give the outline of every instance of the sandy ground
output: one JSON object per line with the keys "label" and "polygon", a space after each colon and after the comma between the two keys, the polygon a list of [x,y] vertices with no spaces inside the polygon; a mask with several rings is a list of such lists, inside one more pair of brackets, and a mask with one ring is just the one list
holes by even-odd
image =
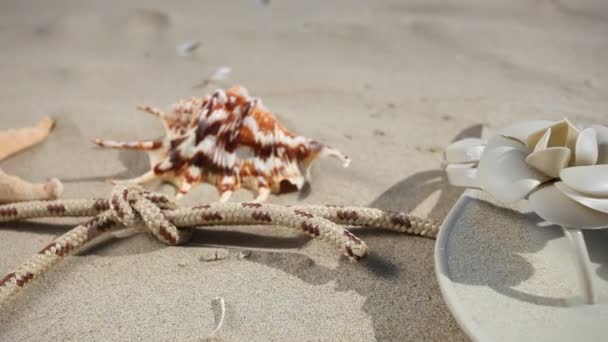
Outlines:
{"label": "sandy ground", "polygon": [[[207,90],[192,88],[221,65],[234,68],[230,83],[240,83],[265,101],[287,127],[300,134],[332,144],[353,157],[352,167],[345,169],[332,160],[315,164],[312,186],[304,193],[270,198],[273,203],[334,203],[406,210],[441,220],[461,192],[447,187],[440,170],[443,147],[458,136],[478,136],[482,125],[490,129],[524,118],[569,118],[581,122],[608,122],[608,6],[602,1],[417,2],[393,1],[220,1],[107,1],[86,5],[79,1],[15,1],[0,2],[0,129],[26,125],[49,113],[57,120],[57,128],[47,142],[1,163],[3,170],[37,181],[56,175],[66,183],[65,198],[106,196],[111,188],[104,179],[134,176],[147,170],[145,155],[94,149],[89,139],[99,136],[122,140],[158,137],[163,130],[153,117],[134,112],[134,105],[144,103],[163,107],[182,97],[204,94]],[[105,239],[65,261],[0,312],[0,341],[48,340],[201,340],[212,330],[219,310],[212,299],[223,296],[228,314],[217,340],[466,340],[443,301],[433,273],[433,240],[364,229],[356,231],[374,251],[367,261],[351,265],[325,245],[279,227],[232,227],[199,229],[188,246],[167,248],[145,235]],[[6,273],[71,226],[72,222],[48,221],[0,225],[0,273]],[[180,202],[186,204],[212,201],[218,198],[212,186],[200,186]],[[188,57],[179,57],[174,46],[189,40],[199,40],[202,46]],[[218,261],[205,261],[217,252],[228,256]],[[242,191],[233,200],[248,200],[251,194]]]}

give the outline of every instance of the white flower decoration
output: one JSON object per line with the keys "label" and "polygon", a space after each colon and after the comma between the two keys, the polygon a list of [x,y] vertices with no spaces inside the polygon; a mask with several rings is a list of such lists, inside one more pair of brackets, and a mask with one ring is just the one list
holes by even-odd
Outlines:
{"label": "white flower decoration", "polygon": [[448,179],[452,185],[482,188],[500,201],[510,203],[527,198],[533,210],[545,220],[567,227],[575,227],[585,229],[604,228],[608,227],[608,128],[603,126],[593,126],[580,130],[565,119],[560,121],[532,121],[514,125],[500,131],[487,142],[479,139],[467,139],[456,142],[447,148],[446,153]]}

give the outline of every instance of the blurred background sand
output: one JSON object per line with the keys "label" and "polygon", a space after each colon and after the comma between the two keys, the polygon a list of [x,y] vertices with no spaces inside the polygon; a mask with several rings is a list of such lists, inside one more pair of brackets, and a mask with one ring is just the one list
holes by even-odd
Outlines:
{"label": "blurred background sand", "polygon": [[[331,159],[314,165],[312,185],[303,193],[270,198],[273,203],[326,203],[373,206],[442,219],[462,191],[448,187],[440,169],[443,147],[457,137],[477,135],[520,119],[568,117],[578,122],[608,124],[608,5],[602,1],[541,0],[537,1],[319,1],[272,0],[190,1],[107,1],[88,4],[81,1],[5,1],[0,2],[0,129],[30,125],[47,113],[56,119],[57,127],[47,142],[1,163],[3,170],[36,181],[55,176],[66,182],[65,198],[106,196],[111,188],[104,179],[132,177],[148,169],[145,154],[98,150],[89,142],[92,137],[104,137],[122,140],[153,138],[162,134],[162,127],[153,117],[134,111],[137,103],[165,107],[180,98],[203,95],[211,89],[196,87],[220,66],[232,67],[232,75],[221,86],[240,83],[262,99],[293,132],[334,145],[354,159],[347,170]],[[0,314],[0,341],[46,340],[203,340],[214,327],[218,312],[212,300],[220,295],[226,302],[226,320],[216,339],[229,341],[242,340],[466,340],[441,298],[433,271],[433,240],[366,229],[353,230],[370,245],[373,253],[364,263],[352,264],[321,243],[279,227],[230,227],[199,229],[188,246],[167,248],[146,235],[103,239],[66,261],[26,290]],[[3,224],[0,228],[0,273],[5,274],[78,221],[46,220],[34,223]],[[212,186],[199,186],[180,202],[189,205],[218,199]],[[200,47],[187,56],[179,56],[175,46],[190,41],[200,41]],[[249,200],[252,195],[242,190],[232,200]],[[154,188],[173,194],[169,186]]]}

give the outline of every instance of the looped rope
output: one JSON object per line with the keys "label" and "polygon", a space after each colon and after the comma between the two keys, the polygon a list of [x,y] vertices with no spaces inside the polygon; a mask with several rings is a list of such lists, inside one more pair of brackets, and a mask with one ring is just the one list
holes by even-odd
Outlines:
{"label": "looped rope", "polygon": [[378,209],[329,205],[311,205],[291,206],[255,203],[212,203],[189,207],[179,208],[164,195],[146,191],[137,186],[117,186],[112,191],[110,199],[83,199],[23,202],[0,205],[0,222],[5,222],[44,217],[93,217],[55,239],[27,261],[0,280],[0,305],[37,277],[41,275],[61,260],[101,234],[124,226],[147,231],[164,243],[170,245],[180,244],[190,239],[192,226],[271,225],[291,228],[333,245],[352,261],[358,261],[369,253],[367,245],[342,226],[364,226],[382,228],[432,238],[436,237],[440,223],[418,218],[404,213],[384,211]]}
{"label": "looped rope", "polygon": [[163,194],[151,193],[138,186],[116,186],[112,191],[110,203],[110,213],[113,219],[125,226],[135,228],[144,229],[148,231],[159,240],[168,245],[177,245],[186,242],[191,236],[191,229],[178,229],[173,223],[166,219],[162,210],[174,209],[178,206]]}

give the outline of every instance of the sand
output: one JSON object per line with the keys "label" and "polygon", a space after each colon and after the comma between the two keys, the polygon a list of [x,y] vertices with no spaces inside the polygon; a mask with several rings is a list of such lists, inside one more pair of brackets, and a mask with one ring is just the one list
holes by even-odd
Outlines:
{"label": "sand", "polygon": [[[273,203],[327,203],[375,206],[386,209],[410,210],[419,215],[442,219],[462,191],[448,187],[440,169],[443,147],[458,136],[479,136],[481,127],[491,130],[518,119],[568,117],[575,121],[607,123],[608,8],[602,1],[554,1],[491,3],[479,0],[465,3],[382,1],[371,2],[335,1],[179,1],[175,2],[107,1],[94,4],[62,0],[52,2],[12,1],[0,3],[0,79],[4,83],[0,96],[0,129],[33,124],[44,115],[51,115],[58,123],[49,141],[1,163],[3,170],[37,182],[53,176],[65,181],[65,198],[107,196],[111,188],[104,179],[131,177],[146,171],[147,160],[144,154],[99,150],[88,142],[97,136],[124,140],[158,137],[163,131],[156,119],[133,109],[139,103],[165,107],[179,98],[205,94],[207,90],[195,87],[220,66],[232,66],[231,83],[239,83],[264,100],[286,126],[300,134],[332,144],[353,157],[350,169],[328,160],[314,165],[312,186],[303,193],[270,198]],[[367,261],[353,265],[325,245],[279,227],[229,227],[199,229],[188,247],[166,247],[145,235],[106,239],[80,252],[34,283],[0,313],[0,340],[203,340],[214,327],[219,312],[214,297],[226,299],[226,319],[216,338],[228,340],[466,340],[444,303],[435,280],[432,255],[435,241],[369,229],[356,230],[374,252]],[[76,222],[45,220],[39,222],[0,225],[0,273],[6,273]],[[218,199],[212,186],[197,187],[179,203],[192,204]],[[187,57],[179,56],[176,45],[197,40],[202,44]],[[252,196],[243,190],[233,200],[248,200]],[[170,186],[157,188],[171,194]]]}

